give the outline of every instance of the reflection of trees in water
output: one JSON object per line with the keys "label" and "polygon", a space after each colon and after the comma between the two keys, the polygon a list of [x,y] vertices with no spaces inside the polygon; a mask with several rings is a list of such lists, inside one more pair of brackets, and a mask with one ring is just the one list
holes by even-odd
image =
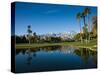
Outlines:
{"label": "reflection of trees in water", "polygon": [[26,51],[25,49],[16,49],[16,55],[19,55],[17,54],[22,53],[24,56]]}
{"label": "reflection of trees in water", "polygon": [[61,46],[47,46],[38,48],[37,49],[41,51],[50,52],[50,53],[55,51],[60,50]]}
{"label": "reflection of trees in water", "polygon": [[95,51],[90,53],[92,54],[92,57],[93,63],[97,65],[97,52]]}
{"label": "reflection of trees in water", "polygon": [[61,48],[61,46],[45,46],[47,47],[43,47],[40,49],[51,51],[52,50],[56,50]]}
{"label": "reflection of trees in water", "polygon": [[88,56],[88,55],[86,51],[88,50],[82,49],[78,49],[80,50],[76,50],[74,51],[76,55],[80,56],[82,59],[83,60],[86,62],[87,62]]}
{"label": "reflection of trees in water", "polygon": [[61,52],[68,54],[75,52],[73,51],[76,50],[76,48],[69,46],[62,46],[60,50],[61,50]]}
{"label": "reflection of trees in water", "polygon": [[26,55],[28,55],[27,60],[27,64],[31,64],[32,63],[32,59],[36,57],[37,56],[37,52],[41,51],[50,52],[59,51],[63,53],[67,53],[65,54],[69,53],[73,53],[81,57],[81,59],[85,62],[83,63],[88,63],[88,60],[91,55],[92,59],[92,62],[93,60],[94,64],[97,64],[97,52],[96,51],[92,51],[88,49],[84,48],[82,48],[80,49],[67,46],[48,46],[44,47],[39,47],[30,49],[30,48],[26,50],[27,49],[16,50],[16,54],[17,56],[20,52],[24,55],[28,54]]}
{"label": "reflection of trees in water", "polygon": [[22,50],[16,50],[16,55],[18,55],[21,51]]}
{"label": "reflection of trees in water", "polygon": [[36,52],[38,51],[35,50],[31,50],[30,48],[25,52],[28,54],[27,63],[29,65],[33,64],[32,63],[33,56],[34,57],[36,57]]}
{"label": "reflection of trees in water", "polygon": [[33,57],[36,57],[37,54],[36,53],[40,50],[31,50],[31,51],[33,54],[32,53]]}
{"label": "reflection of trees in water", "polygon": [[97,64],[97,55],[94,55],[93,58],[94,64],[98,65]]}
{"label": "reflection of trees in water", "polygon": [[29,49],[25,52],[28,54],[27,63],[29,66],[32,62],[31,50]]}
{"label": "reflection of trees in water", "polygon": [[48,52],[52,52],[57,51],[64,53],[74,53],[72,52],[76,49],[75,48],[67,46],[48,46],[40,48],[40,50]]}
{"label": "reflection of trees in water", "polygon": [[97,60],[96,54],[97,55],[96,51],[92,51],[88,49],[84,48],[80,48],[82,49],[75,50],[74,53],[79,56],[81,57],[84,62],[84,63],[88,63],[88,60],[91,55],[92,57],[92,59],[95,64],[96,64]]}
{"label": "reflection of trees in water", "polygon": [[26,51],[27,50],[23,50],[21,51],[24,56],[26,52]]}
{"label": "reflection of trees in water", "polygon": [[[27,63],[29,66],[32,62],[32,59],[34,57],[36,57],[36,51],[33,50],[32,52],[30,48],[29,49],[25,50],[27,49],[22,49],[16,50],[16,55],[19,55],[17,54],[22,53],[22,55],[26,55],[27,54],[28,55],[27,59]],[[33,57],[32,57],[32,53],[33,53]]]}
{"label": "reflection of trees in water", "polygon": [[[56,51],[62,52],[65,53],[74,53],[72,52],[76,49],[75,48],[67,46],[60,46],[56,45],[58,46],[49,46],[41,47],[31,48],[30,51],[33,53],[33,56],[36,56],[36,52],[40,51],[51,52],[49,53]],[[24,50],[17,50],[17,55],[19,52],[20,51],[21,51],[24,56],[26,52],[29,51],[29,50],[22,49]]]}
{"label": "reflection of trees in water", "polygon": [[33,52],[33,56],[36,57],[36,52]]}
{"label": "reflection of trees in water", "polygon": [[[16,50],[19,51],[21,51],[24,56],[27,51],[31,51],[33,54],[33,56],[36,56],[36,52],[41,51],[50,52],[59,51],[65,53],[74,53],[72,52],[76,49],[75,48],[66,46],[60,46],[56,45],[58,46],[51,46],[39,47],[33,48],[29,50],[23,50],[25,49],[21,50]],[[19,52],[16,53],[18,54]]]}

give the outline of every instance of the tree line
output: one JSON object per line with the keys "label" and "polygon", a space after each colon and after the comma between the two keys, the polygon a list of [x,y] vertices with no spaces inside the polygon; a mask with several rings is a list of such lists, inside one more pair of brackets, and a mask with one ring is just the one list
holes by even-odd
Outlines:
{"label": "tree line", "polygon": [[[92,11],[91,9],[87,7],[88,8],[85,8],[83,12],[79,12],[76,14],[76,18],[77,18],[80,30],[80,34],[79,32],[75,37],[76,40],[80,40],[82,44],[83,41],[86,41],[86,43],[93,39],[96,39],[97,37],[97,16],[92,16],[92,21],[91,20],[91,16],[89,15],[93,12]],[[84,25],[82,28],[82,23]],[[90,25],[91,23],[92,22],[92,25]]]}
{"label": "tree line", "polygon": [[26,36],[24,35],[20,36],[16,35],[15,38],[16,36],[16,43],[27,43],[31,44],[32,43],[55,43],[69,41],[73,41],[75,40],[71,39],[64,40],[60,37],[49,36],[45,36],[45,38],[44,38],[40,35],[39,34],[38,36],[36,32],[32,32],[31,25],[28,25],[27,28],[27,35]]}

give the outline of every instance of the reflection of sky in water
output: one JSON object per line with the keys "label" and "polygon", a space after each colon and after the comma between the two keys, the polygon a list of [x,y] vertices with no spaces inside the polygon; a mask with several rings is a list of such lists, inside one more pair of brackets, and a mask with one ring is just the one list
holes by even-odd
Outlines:
{"label": "reflection of sky in water", "polygon": [[81,48],[81,50],[73,48],[59,47],[61,48],[55,48],[51,50],[50,49],[52,48],[46,48],[49,49],[49,50],[44,49],[40,48],[42,49],[37,49],[37,51],[29,50],[25,50],[27,51],[23,50],[21,51],[22,50],[18,50],[20,51],[17,55],[16,53],[16,72],[28,72],[41,71],[56,70],[62,70],[73,69],[92,68],[96,68],[96,52],[93,52],[89,50],[84,49],[82,50]]}

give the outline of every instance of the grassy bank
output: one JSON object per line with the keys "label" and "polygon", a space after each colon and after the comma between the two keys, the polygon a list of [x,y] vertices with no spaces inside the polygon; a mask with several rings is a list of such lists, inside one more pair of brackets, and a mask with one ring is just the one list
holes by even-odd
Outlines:
{"label": "grassy bank", "polygon": [[16,44],[16,49],[27,48],[33,48],[38,47],[51,46],[58,46],[56,45],[61,46],[70,46],[82,48],[88,48],[94,50],[96,50],[97,45],[96,44],[96,40],[94,40],[90,41],[90,42],[86,44],[85,42],[81,43],[82,42],[69,42],[55,43],[36,43],[30,44],[26,43]]}

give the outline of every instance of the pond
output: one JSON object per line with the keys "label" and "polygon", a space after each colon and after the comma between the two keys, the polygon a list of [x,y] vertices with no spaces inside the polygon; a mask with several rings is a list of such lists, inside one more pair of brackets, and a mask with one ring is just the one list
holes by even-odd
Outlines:
{"label": "pond", "polygon": [[48,71],[63,70],[67,70],[82,69],[96,68],[97,66],[97,53],[98,52],[94,51],[84,48],[78,49],[80,48],[76,48],[65,46],[52,46],[50,47],[46,47],[27,49],[17,49],[16,52],[16,57],[15,55],[16,61],[15,60],[16,64],[16,71],[17,73],[30,72]]}

